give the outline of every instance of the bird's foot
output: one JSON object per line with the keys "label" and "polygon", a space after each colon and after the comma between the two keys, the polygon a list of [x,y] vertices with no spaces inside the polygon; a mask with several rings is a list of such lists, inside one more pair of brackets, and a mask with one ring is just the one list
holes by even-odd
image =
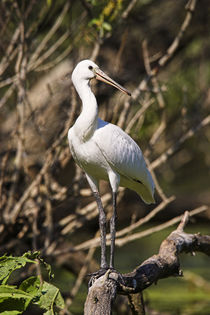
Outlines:
{"label": "bird's foot", "polygon": [[104,267],[102,268],[101,268],[97,271],[93,273],[86,275],[91,277],[90,278],[90,279],[88,283],[88,288],[90,288],[96,280],[105,274],[109,269],[109,267]]}
{"label": "bird's foot", "polygon": [[109,270],[110,271],[109,274],[110,275],[109,278],[121,283],[124,284],[124,280],[122,274],[114,268],[112,267],[110,267]]}
{"label": "bird's foot", "polygon": [[111,279],[122,284],[124,284],[124,280],[122,274],[120,273],[115,269],[111,267],[112,268],[108,267],[104,268],[101,268],[97,271],[91,274],[89,274],[87,275],[91,277],[88,283],[88,289],[90,288],[97,279],[104,275],[108,275],[106,277],[106,279]]}

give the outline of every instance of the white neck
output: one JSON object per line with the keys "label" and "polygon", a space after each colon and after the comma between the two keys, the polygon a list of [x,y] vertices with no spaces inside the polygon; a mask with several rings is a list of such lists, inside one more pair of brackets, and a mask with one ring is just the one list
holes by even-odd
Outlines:
{"label": "white neck", "polygon": [[74,82],[75,87],[82,101],[82,110],[80,115],[76,121],[74,126],[76,129],[77,135],[79,136],[80,140],[85,142],[85,141],[89,140],[92,136],[97,127],[98,113],[98,109],[97,102],[95,96],[91,90],[89,82],[89,80],[80,80],[80,82]]}

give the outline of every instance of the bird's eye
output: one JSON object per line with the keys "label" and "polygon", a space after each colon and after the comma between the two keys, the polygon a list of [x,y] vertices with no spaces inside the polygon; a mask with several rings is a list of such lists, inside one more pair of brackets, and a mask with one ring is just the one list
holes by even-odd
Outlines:
{"label": "bird's eye", "polygon": [[88,70],[93,70],[93,66],[90,65],[88,68],[90,69]]}

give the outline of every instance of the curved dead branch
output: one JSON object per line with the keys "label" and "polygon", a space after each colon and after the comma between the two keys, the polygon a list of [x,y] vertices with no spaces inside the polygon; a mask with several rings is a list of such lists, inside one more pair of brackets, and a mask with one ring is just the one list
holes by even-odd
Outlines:
{"label": "curved dead branch", "polygon": [[129,295],[140,292],[158,281],[158,280],[172,276],[182,276],[182,272],[180,268],[179,255],[184,252],[187,253],[193,253],[196,251],[202,252],[210,257],[210,235],[192,234],[184,233],[184,229],[189,219],[189,213],[187,210],[176,230],[171,233],[161,244],[158,254],[149,258],[131,272],[127,274],[122,275],[122,280],[117,273],[110,270],[108,270],[106,274],[96,280],[90,288],[86,300],[84,314],[102,314],[106,315],[111,314],[111,308],[117,294]]}

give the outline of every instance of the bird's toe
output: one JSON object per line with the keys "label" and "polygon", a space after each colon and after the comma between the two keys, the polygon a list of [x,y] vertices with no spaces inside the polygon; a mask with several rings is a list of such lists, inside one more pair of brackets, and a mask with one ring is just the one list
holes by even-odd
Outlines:
{"label": "bird's toe", "polygon": [[107,279],[111,279],[122,284],[124,284],[124,280],[122,274],[115,269],[113,268],[102,268],[97,271],[93,273],[87,275],[91,277],[88,283],[88,288],[90,288],[96,280],[106,274],[107,274]]}
{"label": "bird's toe", "polygon": [[122,274],[114,268],[109,268],[110,272],[109,274],[109,278],[122,283],[123,284],[124,284],[124,280]]}
{"label": "bird's toe", "polygon": [[106,268],[101,268],[95,272],[93,273],[88,274],[87,276],[91,277],[90,278],[89,282],[88,283],[88,288],[90,288],[96,280],[105,274],[109,269],[108,267]]}

